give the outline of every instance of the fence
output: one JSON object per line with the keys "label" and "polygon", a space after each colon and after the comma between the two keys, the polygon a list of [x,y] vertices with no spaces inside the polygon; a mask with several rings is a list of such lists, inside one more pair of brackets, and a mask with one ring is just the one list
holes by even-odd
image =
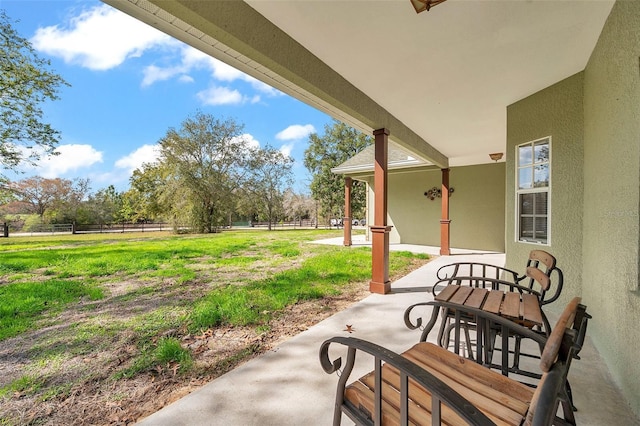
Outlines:
{"label": "fence", "polygon": [[[26,231],[22,230],[18,231],[12,230],[11,235],[49,235],[65,233],[74,234],[105,233],[146,232],[174,230],[174,226],[169,223],[115,223],[113,224],[90,224],[80,225],[66,224],[44,224],[38,225]],[[319,228],[331,228],[337,225],[326,223],[317,223],[310,219],[303,219],[294,221],[280,221],[271,223],[271,229],[278,229]],[[241,228],[245,227],[258,228],[268,228],[270,222],[234,222],[232,228]],[[9,237],[9,223],[0,224],[0,236]],[[179,229],[187,229],[187,227],[179,227]]]}
{"label": "fence", "polygon": [[[27,231],[22,231],[12,234],[15,235],[42,235],[65,234],[69,234],[73,233],[73,224],[40,224],[32,227]],[[9,237],[9,226],[6,222],[1,225],[0,226],[2,229],[2,237]]]}
{"label": "fence", "polygon": [[[23,236],[27,235],[32,236],[43,235],[66,234],[110,233],[139,232],[165,231],[174,229],[172,224],[165,223],[122,223],[118,224],[102,224],[80,225],[74,226],[74,224],[41,224],[31,227],[27,230],[12,230],[10,235],[19,236]],[[0,224],[0,237],[9,237],[9,224],[5,223]]]}
{"label": "fence", "polygon": [[121,232],[119,233],[132,232],[141,232],[162,231],[173,230],[173,225],[166,223],[116,223],[112,224],[100,224],[80,225],[76,225],[74,233],[114,233]]}
{"label": "fence", "polygon": [[[316,227],[315,221],[308,219],[301,220],[291,221],[283,222],[285,221],[272,222],[271,225],[272,228],[288,228],[292,229],[299,228],[312,228]],[[249,222],[248,226],[256,228],[257,227],[268,227],[270,222]]]}

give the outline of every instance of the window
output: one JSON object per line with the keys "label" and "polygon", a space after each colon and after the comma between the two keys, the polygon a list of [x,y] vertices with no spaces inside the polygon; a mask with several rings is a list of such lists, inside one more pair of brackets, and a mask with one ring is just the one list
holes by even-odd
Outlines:
{"label": "window", "polygon": [[550,137],[537,140],[517,146],[517,202],[517,234],[518,241],[549,244],[549,221],[550,173]]}

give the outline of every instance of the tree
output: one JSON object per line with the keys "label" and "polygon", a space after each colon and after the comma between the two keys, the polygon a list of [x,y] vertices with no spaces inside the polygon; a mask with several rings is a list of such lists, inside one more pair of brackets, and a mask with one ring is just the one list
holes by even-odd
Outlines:
{"label": "tree", "polygon": [[140,221],[153,221],[163,216],[172,209],[168,199],[164,195],[168,172],[167,168],[159,164],[153,164],[143,164],[142,169],[135,169],[130,179],[130,189],[124,193],[124,196],[132,207],[135,212],[135,220]]}
{"label": "tree", "polygon": [[293,181],[293,175],[292,171],[293,159],[279,150],[267,145],[264,149],[253,150],[249,163],[250,176],[246,186],[246,190],[256,206],[256,212],[268,221],[268,229],[272,230],[272,225],[278,213],[283,213],[283,197],[286,186],[291,185]]}
{"label": "tree", "polygon": [[[4,11],[0,11],[0,165],[6,169],[15,170],[20,163],[27,162],[33,164],[39,159],[41,153],[54,154],[55,147],[59,141],[59,132],[42,121],[43,113],[39,105],[48,100],[58,100],[58,86],[69,85],[62,77],[48,70],[50,62],[37,56],[29,41],[21,37],[12,27],[8,17]],[[22,147],[30,151],[26,155]]]}
{"label": "tree", "polygon": [[110,185],[106,188],[101,189],[89,197],[88,204],[95,222],[99,224],[111,224],[120,222],[122,219],[120,213],[122,209],[122,194],[116,191],[114,185]]}
{"label": "tree", "polygon": [[294,220],[311,219],[317,222],[317,218],[315,216],[315,210],[316,202],[308,195],[295,193],[292,189],[288,189],[284,194],[283,206],[286,217],[290,220]]}
{"label": "tree", "polygon": [[51,210],[55,207],[60,208],[62,204],[68,200],[73,191],[73,182],[69,180],[57,178],[53,179],[47,179],[37,176],[24,179],[10,184],[11,189],[15,193],[18,200],[26,205],[29,213],[33,213],[39,216],[42,222],[46,212]]}
{"label": "tree", "polygon": [[64,222],[70,221],[78,224],[80,215],[85,216],[84,220],[88,219],[82,210],[85,202],[90,190],[90,180],[78,178],[73,180],[71,189],[63,203],[64,210],[62,212],[62,218]]}
{"label": "tree", "polygon": [[216,232],[219,227],[225,224],[234,208],[236,193],[242,187],[247,171],[247,163],[252,151],[247,142],[241,135],[243,126],[231,119],[222,121],[210,115],[199,112],[184,121],[179,130],[170,129],[160,141],[160,164],[167,172],[162,191],[165,199],[171,200],[172,213],[176,217],[187,212],[191,225],[196,232]]}
{"label": "tree", "polygon": [[[325,125],[323,137],[314,133],[309,136],[309,144],[304,154],[304,164],[312,176],[312,181],[310,186],[313,198],[320,202],[323,214],[333,217],[342,217],[344,202],[344,176],[331,173],[331,169],[339,165],[355,155],[373,142],[372,138],[340,122],[334,120],[331,126]],[[352,192],[351,204],[354,215],[363,215],[366,201],[365,186],[362,182],[354,181]]]}

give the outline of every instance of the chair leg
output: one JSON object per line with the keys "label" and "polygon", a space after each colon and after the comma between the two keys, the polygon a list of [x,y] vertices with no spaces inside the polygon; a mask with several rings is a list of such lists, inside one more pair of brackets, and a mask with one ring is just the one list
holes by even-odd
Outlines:
{"label": "chair leg", "polygon": [[475,358],[473,352],[470,334],[469,328],[472,327],[467,323],[465,322],[464,328],[465,332],[466,346],[467,354],[467,358],[468,358],[475,361]]}
{"label": "chair leg", "polygon": [[447,332],[447,345],[444,345],[444,339],[445,329],[449,327],[450,325],[450,319],[448,315],[448,309],[444,308],[442,312],[442,321],[438,334],[437,338],[437,342],[440,346],[444,348],[448,348],[448,345],[449,337]]}
{"label": "chair leg", "polygon": [[513,370],[517,372],[518,370],[519,372],[519,363],[521,351],[521,337],[516,335],[515,337],[514,348]]}

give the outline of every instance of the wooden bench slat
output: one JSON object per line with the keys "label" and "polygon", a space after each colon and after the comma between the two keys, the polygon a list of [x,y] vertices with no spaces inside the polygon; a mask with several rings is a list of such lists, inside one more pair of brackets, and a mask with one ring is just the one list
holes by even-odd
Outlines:
{"label": "wooden bench slat", "polygon": [[543,323],[541,309],[539,304],[538,297],[532,294],[522,294],[522,305],[523,311],[521,314],[523,319],[534,323],[537,325],[542,325]]}
{"label": "wooden bench slat", "polygon": [[[431,424],[431,411],[432,405],[431,394],[423,388],[419,386],[412,380],[409,380],[409,420],[411,423],[424,424]],[[398,370],[385,364],[382,371],[383,383],[383,397],[399,414],[400,410],[400,376]],[[443,425],[450,426],[466,426],[467,423],[448,406],[442,404],[441,408],[442,412],[441,420]],[[373,392],[375,379],[373,373],[370,373],[358,379]]]}
{"label": "wooden bench slat", "polygon": [[475,308],[481,308],[482,305],[488,292],[488,290],[484,288],[475,288],[466,300],[465,302],[465,306],[469,306]]}
{"label": "wooden bench slat", "polygon": [[426,342],[422,342],[415,345],[403,354],[417,356],[422,363],[424,358],[430,358],[441,364],[458,371],[463,374],[471,376],[477,381],[502,393],[507,394],[527,405],[530,400],[534,391],[532,388],[472,361],[459,356],[445,349],[431,343]]}
{"label": "wooden bench slat", "polygon": [[[375,409],[375,396],[373,391],[358,380],[350,385],[345,390],[345,399],[349,401],[360,410],[365,409],[372,420]],[[399,411],[395,410],[392,406],[383,399],[382,404],[382,424],[399,425],[400,421]]]}
{"label": "wooden bench slat", "polygon": [[417,364],[447,384],[486,415],[491,417],[495,423],[509,425],[519,425],[524,418],[528,409],[530,401],[523,402],[507,393],[501,392],[484,383],[478,382],[474,376],[469,376],[458,370],[427,356],[421,356],[415,353],[403,355]]}
{"label": "wooden bench slat", "polygon": [[520,293],[512,292],[507,292],[504,296],[503,302],[500,309],[500,315],[506,317],[520,319]]}
{"label": "wooden bench slat", "polygon": [[457,291],[460,287],[459,285],[449,285],[446,287],[435,296],[434,299],[438,301],[448,301]]}
{"label": "wooden bench slat", "polygon": [[496,314],[500,314],[500,309],[504,295],[504,292],[500,291],[490,291],[486,296],[484,304],[482,308],[485,311]]}
{"label": "wooden bench slat", "polygon": [[450,303],[456,303],[462,305],[463,305],[473,290],[473,288],[471,287],[461,286],[449,300]]}

